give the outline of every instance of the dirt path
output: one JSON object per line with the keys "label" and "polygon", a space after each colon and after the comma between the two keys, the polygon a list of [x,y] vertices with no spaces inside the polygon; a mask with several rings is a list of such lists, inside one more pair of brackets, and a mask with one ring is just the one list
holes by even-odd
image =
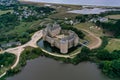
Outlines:
{"label": "dirt path", "polygon": [[92,41],[88,46],[89,49],[95,49],[101,46],[102,42],[102,40],[94,34],[91,32],[87,30],[83,29],[80,30],[82,30],[88,33],[87,34],[87,35],[91,40]]}
{"label": "dirt path", "polygon": [[16,67],[19,61],[20,56],[22,52],[23,50],[24,52],[24,48],[28,46],[35,47],[36,49],[37,45],[38,44],[36,44],[38,40],[42,37],[42,30],[38,31],[32,36],[32,37],[30,41],[25,44],[21,46],[19,46],[15,48],[10,48],[4,51],[4,52],[8,52],[16,55],[17,57],[15,64],[12,66],[11,65],[11,69],[12,69]]}
{"label": "dirt path", "polygon": [[[14,48],[10,48],[4,51],[3,52],[3,53],[6,52],[13,54],[15,54],[17,58],[16,57],[16,61],[11,67],[11,69],[14,69],[17,65],[19,62],[20,56],[22,52],[23,50],[24,52],[25,47],[30,46],[36,48],[37,46],[37,44],[36,44],[38,40],[42,38],[42,30],[36,32],[35,33],[32,37],[30,41],[25,44]],[[6,72],[8,71],[4,72],[1,76],[0,74],[0,78],[4,76],[5,74],[6,76]]]}

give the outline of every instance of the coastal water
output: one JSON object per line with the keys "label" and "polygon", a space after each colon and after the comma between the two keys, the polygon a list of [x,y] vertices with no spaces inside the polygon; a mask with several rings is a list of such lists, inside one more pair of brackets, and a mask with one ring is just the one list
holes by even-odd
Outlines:
{"label": "coastal water", "polygon": [[111,80],[109,79],[101,73],[99,69],[98,69],[96,64],[94,63],[87,62],[83,62],[77,65],[67,64],[63,63],[59,61],[56,61],[52,59],[43,57],[39,57],[39,58],[32,60],[28,61],[26,66],[23,68],[21,72],[12,77],[7,78],[7,80]]}
{"label": "coastal water", "polygon": [[108,11],[120,11],[120,9],[108,9],[96,8],[91,9],[83,8],[85,9],[77,10],[68,11],[68,13],[72,13],[81,14],[98,14]]}
{"label": "coastal water", "polygon": [[66,4],[80,5],[89,5],[102,6],[109,6],[120,7],[120,0],[24,0],[26,1],[39,2],[53,3]]}

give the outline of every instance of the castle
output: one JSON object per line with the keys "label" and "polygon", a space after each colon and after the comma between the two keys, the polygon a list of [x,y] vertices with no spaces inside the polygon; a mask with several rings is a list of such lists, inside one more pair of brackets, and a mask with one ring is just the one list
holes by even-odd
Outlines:
{"label": "castle", "polygon": [[79,41],[79,37],[78,36],[74,31],[70,30],[65,30],[61,29],[60,25],[56,24],[52,24],[54,25],[50,26],[51,25],[47,26],[44,30],[43,28],[43,40],[46,41],[51,44],[52,48],[53,46],[58,48],[59,50],[60,48],[60,52],[63,53],[68,53],[68,49],[73,48],[71,47],[76,47],[78,45]]}

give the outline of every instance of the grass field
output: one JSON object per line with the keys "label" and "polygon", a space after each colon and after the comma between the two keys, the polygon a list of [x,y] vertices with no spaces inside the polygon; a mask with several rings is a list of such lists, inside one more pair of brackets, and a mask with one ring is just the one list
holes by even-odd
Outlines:
{"label": "grass field", "polygon": [[117,19],[115,20],[120,19],[120,14],[118,15],[109,15],[105,17],[112,19]]}
{"label": "grass field", "polygon": [[[93,33],[97,36],[103,36],[104,34],[103,35],[103,30],[95,26],[95,24],[88,22],[84,23],[81,23],[74,26],[75,28],[80,29],[84,29],[89,31]],[[91,27],[93,28],[90,28]]]}
{"label": "grass field", "polygon": [[[57,12],[57,13],[50,16],[50,18],[54,18],[63,19],[67,18],[74,19],[77,15],[81,15],[79,14],[67,13],[67,11],[73,10],[82,9],[82,7],[81,6],[67,5],[63,4],[65,5],[62,5],[58,4],[60,5],[54,4],[51,5],[56,6],[55,7],[55,8]],[[53,6],[51,6],[51,7],[52,7]]]}
{"label": "grass field", "polygon": [[115,50],[120,50],[120,39],[111,39],[108,44],[105,48],[106,49],[111,52]]}
{"label": "grass field", "polygon": [[39,21],[27,22],[21,22],[19,26],[17,26],[12,30],[11,30],[8,32],[5,33],[8,34],[15,32],[19,34],[20,33],[24,32],[30,28],[34,28],[40,24],[41,20],[37,20]]}
{"label": "grass field", "polygon": [[73,19],[79,14],[68,13],[60,12],[62,13],[57,13],[50,16],[50,18],[51,18],[64,19],[66,18]]}
{"label": "grass field", "polygon": [[5,14],[9,12],[13,12],[13,10],[9,10],[1,11],[0,9],[0,15]]}

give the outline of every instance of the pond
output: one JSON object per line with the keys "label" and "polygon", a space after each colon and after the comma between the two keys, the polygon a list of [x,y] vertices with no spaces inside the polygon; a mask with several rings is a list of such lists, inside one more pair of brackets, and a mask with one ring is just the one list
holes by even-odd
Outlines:
{"label": "pond", "polygon": [[83,62],[77,65],[67,64],[63,63],[59,61],[56,61],[52,59],[43,57],[39,57],[39,58],[32,60],[28,61],[26,66],[23,68],[21,72],[12,77],[7,78],[7,80],[110,80],[110,79],[103,75],[99,69],[98,69],[96,64],[94,63],[87,62]]}
{"label": "pond", "polygon": [[[87,62],[83,62],[77,65],[62,63],[64,62],[54,60],[49,58],[43,57],[38,57],[40,58],[35,58],[37,59],[27,61],[27,65],[23,68],[21,72],[12,77],[7,78],[7,80],[110,80],[110,79],[103,75],[100,70],[99,70],[97,65],[95,63]],[[55,50],[53,50],[50,46],[50,44],[46,43],[44,43],[42,39],[38,42],[38,44],[39,46],[51,52],[57,51]]]}

